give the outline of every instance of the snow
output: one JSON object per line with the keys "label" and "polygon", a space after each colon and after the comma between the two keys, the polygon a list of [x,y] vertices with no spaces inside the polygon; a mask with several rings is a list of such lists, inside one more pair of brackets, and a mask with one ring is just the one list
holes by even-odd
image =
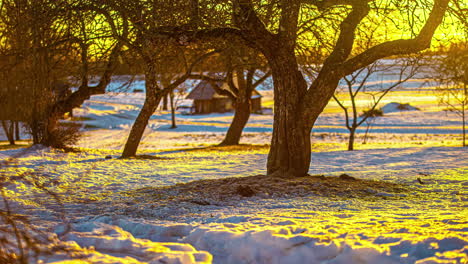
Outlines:
{"label": "snow", "polygon": [[380,109],[385,113],[397,112],[406,111],[415,111],[419,110],[418,108],[414,107],[409,104],[404,104],[394,102],[387,104]]}
{"label": "snow", "polygon": [[[344,173],[356,178],[401,184],[408,189],[404,192],[367,190],[368,198],[348,196],[321,196],[313,193],[303,196],[266,194],[249,197],[238,196],[222,203],[213,197],[207,204],[165,197],[163,193],[176,195],[175,186],[197,180],[218,179],[265,174],[268,146],[272,129],[272,115],[252,115],[241,143],[256,145],[231,149],[213,149],[206,146],[220,142],[232,119],[233,113],[202,115],[177,115],[178,129],[169,129],[170,113],[159,110],[151,119],[140,146],[140,153],[158,158],[134,159],[118,159],[130,128],[144,100],[143,93],[110,93],[93,97],[74,113],[85,118],[82,122],[86,136],[79,142],[82,152],[66,152],[38,146],[28,149],[0,150],[0,160],[16,157],[16,161],[1,169],[5,175],[33,171],[56,183],[49,187],[65,201],[62,207],[33,188],[10,187],[24,198],[34,197],[38,205],[17,206],[16,211],[32,218],[37,226],[53,234],[83,254],[84,258],[94,263],[325,263],[329,264],[394,263],[466,263],[468,259],[468,156],[465,148],[459,147],[461,122],[456,115],[438,108],[436,99],[428,92],[410,92],[404,90],[390,93],[382,105],[394,102],[404,103],[410,93],[419,99],[411,102],[421,111],[390,112],[376,119],[371,129],[367,144],[361,144],[365,126],[358,131],[356,151],[345,151],[347,139],[342,115],[332,101],[318,121],[312,135],[313,147],[310,175],[338,176]],[[51,257],[41,256],[42,263],[67,263],[71,257],[57,254]],[[71,232],[56,211],[62,208],[71,226]],[[264,91],[264,105],[271,104],[271,93]],[[365,106],[368,102],[360,100],[359,105]]]}

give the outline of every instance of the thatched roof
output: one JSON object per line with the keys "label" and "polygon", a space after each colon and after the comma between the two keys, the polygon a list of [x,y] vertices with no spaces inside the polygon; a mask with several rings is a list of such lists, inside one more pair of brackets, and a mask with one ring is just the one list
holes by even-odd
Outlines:
{"label": "thatched roof", "polygon": [[[223,97],[228,97],[226,96],[220,95],[218,94],[213,86],[213,82],[211,82],[203,80],[190,92],[186,98],[186,99],[199,100],[210,100],[216,97],[216,98]],[[216,85],[223,89],[227,89],[227,84],[226,84],[222,82],[216,82],[215,86]],[[256,98],[261,97],[261,96],[255,89],[252,94],[252,99]]]}

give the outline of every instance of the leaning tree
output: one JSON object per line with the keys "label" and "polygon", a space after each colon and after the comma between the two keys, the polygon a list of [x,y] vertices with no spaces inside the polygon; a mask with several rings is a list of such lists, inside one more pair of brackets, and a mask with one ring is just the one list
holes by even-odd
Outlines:
{"label": "leaning tree", "polygon": [[[206,48],[202,45],[191,45],[183,40],[176,40],[160,34],[155,34],[155,29],[165,29],[178,22],[187,23],[185,16],[172,10],[181,10],[185,4],[179,2],[153,1],[108,0],[104,1],[90,0],[95,3],[89,6],[105,17],[110,26],[114,38],[125,45],[128,50],[135,54],[141,60],[145,79],[145,101],[131,129],[122,153],[122,157],[126,158],[135,156],[139,145],[150,118],[154,113],[163,98],[168,95],[176,88],[187,80],[197,64],[219,51]],[[122,25],[128,25],[128,32],[121,29]],[[191,20],[193,25],[197,24]]]}

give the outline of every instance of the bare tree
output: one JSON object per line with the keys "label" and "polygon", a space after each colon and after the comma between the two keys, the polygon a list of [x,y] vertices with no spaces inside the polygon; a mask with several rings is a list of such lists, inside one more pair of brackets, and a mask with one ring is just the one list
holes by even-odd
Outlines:
{"label": "bare tree", "polygon": [[[368,124],[366,132],[368,131],[371,123],[367,122],[369,120],[374,120],[374,110],[378,109],[379,104],[384,97],[392,90],[396,88],[414,76],[420,66],[417,58],[405,58],[392,60],[391,63],[383,61],[378,61],[343,78],[345,85],[344,92],[339,88],[332,97],[344,112],[345,116],[345,125],[349,132],[348,150],[354,150],[355,137],[357,128],[366,122]],[[396,80],[392,80],[391,82],[371,85],[369,84],[374,76],[385,73],[389,73],[396,77]],[[361,116],[360,112],[363,112],[358,105],[358,100],[363,99],[363,96],[368,98],[370,103],[365,111]],[[346,98],[339,96],[346,93]]]}
{"label": "bare tree", "polygon": [[[135,156],[142,137],[149,120],[160,103],[162,98],[169,95],[172,91],[186,80],[192,72],[195,65],[217,52],[203,47],[182,47],[186,44],[155,33],[155,29],[165,28],[177,21],[185,21],[184,16],[176,12],[167,12],[173,9],[177,10],[182,8],[186,3],[174,2],[146,1],[109,0],[104,2],[96,1],[97,11],[105,17],[109,24],[114,38],[124,43],[127,48],[139,56],[142,62],[144,70],[146,95],[144,104],[132,127],[122,153],[123,158]],[[122,34],[120,28],[122,23],[129,25],[129,34]],[[167,84],[162,84],[163,79],[172,81]],[[164,68],[172,64],[169,72]],[[171,78],[167,78],[167,74],[173,74]]]}
{"label": "bare tree", "polygon": [[[234,117],[223,140],[219,145],[238,145],[243,131],[250,117],[252,110],[252,99],[253,91],[267,79],[271,74],[262,56],[253,50],[241,45],[236,45],[225,50],[219,58],[221,64],[218,68],[225,70],[225,76],[214,77],[207,75],[190,75],[194,79],[199,79],[211,82],[212,86],[218,94],[228,96],[233,102],[235,112]],[[222,89],[219,83],[227,83],[228,89]]]}
{"label": "bare tree", "polygon": [[[1,72],[1,81],[6,87],[7,100],[0,102],[6,104],[10,110],[8,115],[13,117],[15,121],[26,121],[31,131],[33,142],[55,147],[62,147],[67,143],[76,140],[77,127],[63,127],[58,123],[64,114],[79,106],[93,94],[104,93],[105,88],[110,81],[110,77],[116,65],[122,45],[110,39],[109,28],[84,1],[78,2],[43,0],[39,1],[8,0],[2,1],[1,10],[2,25],[6,27],[0,43],[5,44],[2,48],[2,56],[7,59]],[[77,88],[74,92],[64,93],[57,88],[57,84],[68,80],[72,76],[77,76]],[[96,75],[102,74],[98,86],[89,86],[89,78],[91,74]],[[100,69],[91,67],[91,62]],[[125,33],[125,23],[121,27]]]}
{"label": "bare tree", "polygon": [[153,56],[151,60],[145,60],[146,62],[145,80],[146,94],[145,102],[130,132],[121,157],[131,157],[136,155],[137,149],[149,120],[149,119],[153,114],[160,102],[162,97],[167,95],[173,91],[177,87],[188,79],[195,65],[207,57],[208,57],[217,52],[216,50],[215,52],[210,52],[198,57],[193,61],[186,64],[187,68],[184,74],[179,75],[176,79],[166,86],[163,86],[158,83],[158,77],[159,75],[156,70],[157,61]]}
{"label": "bare tree", "polygon": [[[253,91],[267,79],[272,73],[268,71],[265,71],[267,67],[261,63],[261,57],[256,52],[239,50],[241,54],[232,54],[230,55],[227,78],[227,82],[235,98],[235,114],[233,119],[224,139],[219,145],[238,145],[241,137],[242,132],[246,125],[250,116],[252,109],[252,99]],[[241,60],[241,63],[232,64],[232,55]]]}

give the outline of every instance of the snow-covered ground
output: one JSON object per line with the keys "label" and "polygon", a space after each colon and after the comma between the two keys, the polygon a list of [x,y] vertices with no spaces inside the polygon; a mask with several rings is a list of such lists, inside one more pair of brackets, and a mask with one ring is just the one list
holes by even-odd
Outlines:
{"label": "snow-covered ground", "polygon": [[[170,114],[160,110],[153,116],[140,146],[140,154],[150,155],[139,159],[117,159],[144,98],[142,93],[106,94],[92,97],[74,115],[84,117],[85,135],[78,145],[83,151],[66,153],[62,151],[36,147],[25,152],[21,149],[0,150],[0,161],[18,155],[14,162],[0,169],[5,175],[30,171],[54,179],[50,189],[62,196],[64,213],[72,224],[72,230],[67,232],[55,210],[62,208],[52,200],[20,186],[15,187],[22,198],[34,197],[37,204],[15,209],[33,218],[35,224],[58,235],[83,252],[92,263],[361,263],[468,263],[468,157],[466,148],[459,147],[461,122],[455,114],[442,111],[433,95],[429,93],[398,91],[387,96],[383,105],[391,102],[408,103],[422,110],[387,113],[372,125],[367,144],[362,144],[363,127],[357,140],[356,151],[345,151],[347,138],[342,115],[332,102],[318,121],[312,136],[313,150],[310,174],[332,176],[346,174],[359,179],[401,184],[403,191],[383,191],[368,187],[363,193],[354,193],[353,184],[349,185],[349,195],[321,195],[316,192],[282,195],[265,192],[249,197],[238,195],[225,200],[205,196],[203,189],[187,194],[176,193],[181,184],[199,180],[211,180],[266,174],[265,166],[272,127],[272,115],[252,115],[241,143],[256,144],[237,148],[203,148],[221,141],[232,118],[232,113],[191,116],[177,115],[178,129],[170,130]],[[56,255],[51,258],[43,258],[44,263],[57,263],[68,258],[62,255]],[[271,105],[271,93],[264,91],[264,105]],[[333,184],[323,182],[318,188],[336,188]],[[185,197],[202,197],[206,200],[181,199]],[[363,99],[360,104],[364,106],[368,103]]]}

